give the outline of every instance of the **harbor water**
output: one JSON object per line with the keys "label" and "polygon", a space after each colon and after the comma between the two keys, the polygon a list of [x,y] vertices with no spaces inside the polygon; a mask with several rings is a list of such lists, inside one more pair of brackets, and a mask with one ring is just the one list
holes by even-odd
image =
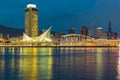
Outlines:
{"label": "harbor water", "polygon": [[63,48],[52,48],[46,47],[48,48],[42,47],[1,47],[0,50],[0,80],[120,80],[120,48],[109,47],[103,47],[105,48],[99,47],[95,48],[90,47],[86,48],[75,47]]}

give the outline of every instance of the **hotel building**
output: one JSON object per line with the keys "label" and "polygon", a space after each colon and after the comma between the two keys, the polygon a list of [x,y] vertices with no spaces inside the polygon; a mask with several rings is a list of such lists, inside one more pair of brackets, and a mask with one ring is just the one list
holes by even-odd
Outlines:
{"label": "hotel building", "polygon": [[31,37],[35,37],[38,36],[38,8],[37,10],[36,5],[32,4],[28,4],[26,9],[25,10],[25,34],[26,34]]}

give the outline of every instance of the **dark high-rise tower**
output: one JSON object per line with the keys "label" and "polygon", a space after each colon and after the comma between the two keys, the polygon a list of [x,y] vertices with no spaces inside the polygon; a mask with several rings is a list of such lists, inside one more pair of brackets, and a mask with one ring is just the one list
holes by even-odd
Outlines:
{"label": "dark high-rise tower", "polygon": [[28,4],[26,9],[25,10],[25,32],[28,36],[33,37],[39,36],[38,35],[38,8],[37,10],[36,5],[32,4]]}
{"label": "dark high-rise tower", "polygon": [[111,21],[109,21],[108,24],[109,24],[107,33],[107,37],[108,39],[112,39],[112,32],[111,25]]}
{"label": "dark high-rise tower", "polygon": [[111,21],[109,21],[109,23],[108,32],[112,32],[111,29]]}

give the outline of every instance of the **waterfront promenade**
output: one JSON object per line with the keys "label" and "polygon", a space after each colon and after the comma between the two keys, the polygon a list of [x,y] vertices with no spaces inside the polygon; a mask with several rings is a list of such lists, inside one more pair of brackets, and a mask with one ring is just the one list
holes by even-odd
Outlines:
{"label": "waterfront promenade", "polygon": [[6,43],[2,43],[1,42],[0,47],[120,47],[120,40],[96,40],[92,41],[88,41],[74,42],[18,42]]}
{"label": "waterfront promenade", "polygon": [[52,48],[61,47],[65,47],[63,48],[68,47],[120,47],[120,46],[112,45],[107,46],[109,45],[93,45],[95,46],[87,45],[0,45],[0,47],[54,47]]}

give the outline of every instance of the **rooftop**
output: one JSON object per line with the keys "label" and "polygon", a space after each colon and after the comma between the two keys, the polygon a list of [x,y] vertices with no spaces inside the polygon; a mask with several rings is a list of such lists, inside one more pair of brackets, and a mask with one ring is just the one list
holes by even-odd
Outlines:
{"label": "rooftop", "polygon": [[28,3],[27,8],[36,8],[36,5],[34,4],[29,4]]}

